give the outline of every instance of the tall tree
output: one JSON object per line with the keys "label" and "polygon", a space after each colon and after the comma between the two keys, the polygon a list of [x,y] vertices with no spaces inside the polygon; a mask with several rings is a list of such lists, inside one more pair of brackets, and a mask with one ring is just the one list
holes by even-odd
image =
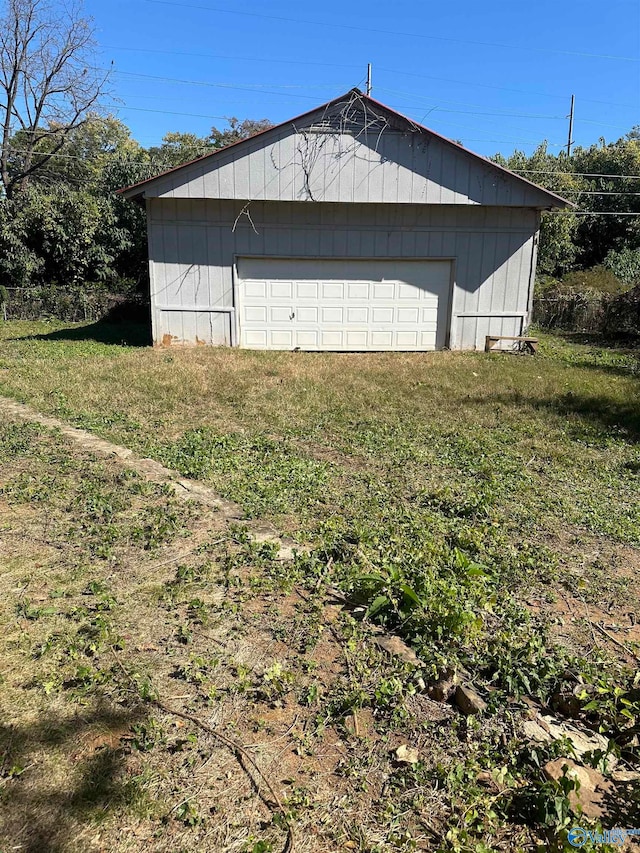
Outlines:
{"label": "tall tree", "polygon": [[217,128],[213,127],[208,138],[213,147],[216,149],[222,148],[248,138],[269,129],[275,125],[267,118],[257,120],[249,119],[245,119],[241,121],[235,117],[227,118],[228,128],[221,130]]}
{"label": "tall tree", "polygon": [[150,147],[148,151],[151,162],[158,170],[164,170],[193,160],[213,150],[213,145],[207,138],[201,137],[193,133],[183,132],[169,132],[164,135],[161,145]]}
{"label": "tall tree", "polygon": [[[576,176],[570,174],[572,167],[570,162],[564,154],[559,156],[549,152],[545,141],[529,156],[520,151],[515,151],[508,159],[498,154],[493,159],[498,163],[549,190],[574,201],[577,189],[581,188],[583,182]],[[576,247],[574,238],[578,223],[576,217],[571,210],[564,210],[542,214],[538,273],[552,275],[562,275],[573,268],[576,254]]]}
{"label": "tall tree", "polygon": [[[85,122],[90,112],[96,109],[107,85],[109,74],[93,67],[92,52],[95,45],[93,24],[89,18],[83,17],[81,0],[72,0],[64,5],[48,0],[4,0],[0,29],[0,182],[7,197],[11,197],[17,189],[26,185],[30,176],[44,165],[63,148],[70,133]],[[20,134],[20,145],[18,151],[12,150],[12,136]]]}

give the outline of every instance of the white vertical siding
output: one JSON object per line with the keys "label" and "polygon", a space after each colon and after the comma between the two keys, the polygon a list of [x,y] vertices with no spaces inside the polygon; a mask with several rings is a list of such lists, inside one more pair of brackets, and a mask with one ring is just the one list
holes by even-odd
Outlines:
{"label": "white vertical siding", "polygon": [[473,205],[549,207],[550,199],[545,192],[473,154],[450,144],[425,130],[374,130],[356,135],[338,132],[322,132],[285,125],[258,137],[160,177],[145,189],[145,196],[181,199],[242,199],[282,201],[312,201],[350,203]]}
{"label": "white vertical siding", "polygon": [[361,205],[254,202],[248,207],[255,230],[247,216],[237,218],[245,202],[195,199],[151,199],[147,201],[152,288],[154,341],[229,345],[235,343],[235,328],[233,279],[235,258],[241,256],[345,258],[453,258],[456,280],[453,295],[450,346],[463,349],[483,348],[485,334],[519,334],[526,323],[535,240],[539,217],[535,210],[470,206],[377,204]]}

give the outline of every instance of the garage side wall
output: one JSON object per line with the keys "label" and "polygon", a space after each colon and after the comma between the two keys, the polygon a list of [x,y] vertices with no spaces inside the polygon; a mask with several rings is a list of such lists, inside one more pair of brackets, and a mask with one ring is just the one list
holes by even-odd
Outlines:
{"label": "garage side wall", "polygon": [[152,198],[147,201],[150,259],[153,336],[155,344],[237,345],[234,293],[235,258],[251,256],[294,258],[354,258],[453,259],[454,281],[451,297],[449,347],[460,349],[483,348],[485,334],[520,335],[527,326],[540,213],[533,209],[445,205],[335,204],[327,203],[251,202]]}

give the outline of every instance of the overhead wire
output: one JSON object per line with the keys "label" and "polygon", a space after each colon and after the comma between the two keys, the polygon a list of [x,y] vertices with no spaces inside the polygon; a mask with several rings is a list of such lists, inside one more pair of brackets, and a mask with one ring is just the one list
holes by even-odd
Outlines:
{"label": "overhead wire", "polygon": [[[348,69],[360,69],[362,64],[345,64],[293,59],[284,59],[280,57],[251,56],[231,56],[224,54],[197,53],[192,51],[174,51],[165,49],[110,45],[101,45],[108,50],[179,56],[194,58],[219,59],[243,62],[273,63]],[[376,66],[377,70],[390,74],[449,83],[457,85],[468,86],[562,100],[568,101],[569,95],[545,92],[541,92],[478,82],[477,80],[463,80],[416,73],[395,68],[388,68],[381,66]],[[638,108],[637,104],[625,104],[589,98],[577,94],[581,103],[596,103],[608,106],[632,109]]]}
{"label": "overhead wire", "polygon": [[511,171],[529,174],[563,175],[568,176],[574,176],[594,178],[632,179],[640,179],[640,175],[613,174],[597,173],[589,173],[570,171],[529,169],[511,168]]}
{"label": "overhead wire", "polygon": [[[312,86],[282,84],[266,84],[262,83],[241,85],[231,83],[185,79],[122,70],[115,68],[113,73],[123,76],[165,83],[176,83],[182,85],[190,85],[244,91],[255,92],[276,96],[285,96],[310,100],[318,100],[313,96],[290,91],[291,89],[312,88],[336,89],[335,84],[319,84]],[[438,113],[444,113],[493,117],[509,117],[566,121],[566,116],[561,116],[527,113],[514,113],[506,111],[487,111],[459,110],[443,107],[438,104],[432,107],[427,114]],[[626,127],[590,119],[579,119],[583,122],[600,126],[626,130]],[[412,93],[407,93],[384,87],[379,87],[381,91],[417,99],[425,97]],[[264,88],[269,85],[290,90],[286,92],[273,91]],[[443,100],[439,103],[460,103],[465,106],[465,102]],[[520,142],[524,144],[537,144],[524,140],[502,140]],[[403,109],[413,109],[417,111],[421,108],[407,105]],[[104,71],[109,69],[99,68]]]}
{"label": "overhead wire", "polygon": [[[187,85],[195,85],[249,91],[257,91],[261,94],[269,94],[279,96],[288,96],[317,101],[315,97],[287,92],[276,92],[250,88],[246,86],[240,86],[232,84],[204,81],[197,81],[146,74],[136,72],[120,71],[116,69],[114,72],[123,75],[148,79],[158,82],[172,82]],[[142,111],[154,112],[206,118],[210,117],[205,115],[180,112],[155,110],[131,107],[127,109],[136,109]],[[499,144],[506,143],[533,145],[539,144],[532,140],[513,139],[501,140],[485,140],[480,140]],[[460,111],[437,107],[432,111],[451,113],[458,113],[468,115],[495,115],[491,113],[478,113],[471,111]],[[458,125],[448,122],[449,126],[470,129],[480,132],[480,128],[471,128],[467,125]],[[416,113],[423,108],[406,105],[397,109],[415,109]],[[505,117],[515,116],[520,114],[499,113],[500,116]],[[562,143],[547,143],[558,148]],[[332,84],[325,84],[322,88],[333,88]],[[529,116],[533,118],[540,118],[537,116]],[[210,116],[216,118],[221,116]]]}
{"label": "overhead wire", "polygon": [[[544,93],[489,84],[480,83],[476,81],[466,81],[448,78],[443,78],[431,75],[418,74],[418,73],[387,68],[380,66],[376,66],[377,70],[389,73],[412,77],[456,84],[457,85],[472,86],[500,91],[507,91],[512,93],[530,95],[541,97],[561,99],[568,101],[569,96],[549,93]],[[603,104],[609,106],[633,109],[637,109],[638,105],[624,104],[586,98],[581,95],[579,97],[580,102],[585,102]]]}
{"label": "overhead wire", "polygon": [[[139,161],[119,158],[116,152],[102,152],[105,156],[114,158],[118,165],[125,165],[147,170],[170,169],[182,164],[150,162],[144,163]],[[568,211],[575,216],[640,216],[640,212],[618,211]],[[49,154],[43,152],[41,156],[86,162],[86,156],[59,153]],[[638,192],[621,192],[617,193],[607,192],[602,193],[577,190],[571,190],[575,192],[582,192],[586,195],[622,195],[640,196]],[[205,155],[222,149],[211,149],[200,152],[196,157]],[[587,173],[583,173],[587,177],[594,177]],[[563,194],[570,190],[562,189]]]}
{"label": "overhead wire", "polygon": [[445,42],[522,51],[528,51],[632,62],[640,62],[640,57],[630,57],[618,55],[592,53],[579,51],[573,51],[530,45],[512,45],[495,42],[486,42],[414,32],[405,32],[339,23],[335,21],[330,22],[273,15],[236,9],[227,9],[196,4],[175,2],[175,0],[145,0],[145,2],[157,5],[173,6],[184,9],[188,8],[215,12],[225,14],[229,14],[317,26],[361,32],[368,32],[390,36],[395,36]]}
{"label": "overhead wire", "polygon": [[[490,111],[476,111],[458,110],[442,107],[438,104],[432,107],[433,111],[449,113],[455,113],[482,116],[509,117],[567,121],[567,115],[558,116],[554,115],[537,114],[527,113],[515,113],[503,111],[498,112]],[[378,87],[380,91],[388,92],[403,97],[421,99],[432,102],[436,99],[413,93],[404,92],[383,87]],[[627,130],[626,126],[618,125],[591,119],[581,117],[580,122],[618,129]],[[460,103],[460,105],[475,106],[483,106],[475,104],[466,104],[463,102],[456,102],[438,99],[440,103]]]}
{"label": "overhead wire", "polygon": [[[109,151],[103,151],[101,156],[113,157],[119,164],[136,166],[142,168],[173,168],[176,163],[140,162],[139,160],[123,159],[118,156],[117,152]],[[562,188],[562,193],[576,193],[593,196],[640,196],[640,192],[626,191],[599,191],[583,190],[579,188]],[[50,154],[46,152],[37,152],[35,156],[52,157],[73,160],[86,161],[86,156],[68,154],[60,152]],[[219,149],[203,147],[203,154],[213,153]],[[587,173],[579,173],[586,178],[597,177]],[[163,143],[155,145],[149,145],[148,148],[161,147]],[[563,173],[553,172],[545,172],[545,174],[559,175]],[[19,152],[19,148],[7,146],[11,150]],[[511,169],[508,171],[532,171],[530,170],[515,170]],[[628,176],[632,177],[640,177],[640,176]]]}
{"label": "overhead wire", "polygon": [[[122,71],[116,68],[111,70],[118,75],[153,80],[160,82],[169,82],[183,84],[235,90],[248,91],[261,94],[270,94],[279,96],[286,95],[290,97],[300,98],[317,101],[317,98],[312,95],[306,95],[289,92],[273,92],[260,87],[269,84],[261,84],[241,85],[209,81],[201,81],[146,74],[139,72]],[[335,88],[335,86],[326,84],[318,88]],[[106,72],[111,69],[98,69]],[[315,88],[313,87],[299,87],[302,88]]]}

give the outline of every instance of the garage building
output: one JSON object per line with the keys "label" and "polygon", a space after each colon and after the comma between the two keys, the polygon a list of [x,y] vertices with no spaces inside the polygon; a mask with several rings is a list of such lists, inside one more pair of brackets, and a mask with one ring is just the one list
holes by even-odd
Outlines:
{"label": "garage building", "polygon": [[541,210],[569,207],[570,203],[403,116],[355,89],[327,104],[238,143],[120,191],[126,197],[147,205],[153,341],[157,344],[207,344],[261,349],[346,351],[472,349],[484,347],[485,335],[521,335],[526,331],[531,307]]}

